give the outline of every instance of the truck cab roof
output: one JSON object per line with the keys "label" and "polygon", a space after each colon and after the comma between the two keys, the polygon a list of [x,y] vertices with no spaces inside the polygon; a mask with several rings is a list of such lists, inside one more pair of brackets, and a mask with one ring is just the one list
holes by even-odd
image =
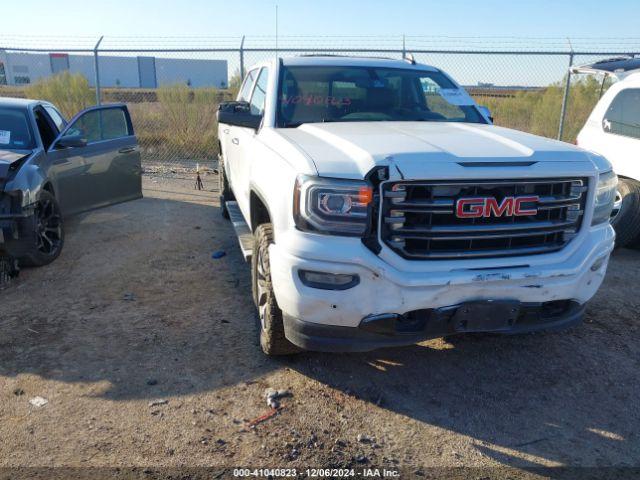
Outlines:
{"label": "truck cab roof", "polygon": [[[428,65],[420,64],[406,60],[400,60],[378,57],[368,57],[333,55],[302,55],[279,58],[283,66],[365,66],[377,68],[388,68],[409,69],[427,71],[439,71],[439,69]],[[255,65],[252,68],[269,64],[273,64],[277,60],[273,60]]]}

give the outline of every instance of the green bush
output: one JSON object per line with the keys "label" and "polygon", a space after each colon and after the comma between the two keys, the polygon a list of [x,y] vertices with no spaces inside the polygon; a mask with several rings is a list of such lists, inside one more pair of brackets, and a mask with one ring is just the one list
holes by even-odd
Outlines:
{"label": "green bush", "polygon": [[532,113],[540,99],[539,92],[518,92],[512,97],[494,97],[480,96],[475,98],[478,103],[489,108],[494,118],[496,125],[512,128],[528,132],[532,132]]}
{"label": "green bush", "polygon": [[182,84],[162,86],[157,90],[157,103],[128,104],[136,134],[144,151],[149,157],[172,158],[176,160],[193,159],[213,159],[217,154],[217,126],[216,115],[220,94],[217,89],[209,88],[194,89]]}
{"label": "green bush", "polygon": [[236,98],[242,84],[243,79],[239,71],[240,70],[236,70],[229,81],[228,89],[230,93],[231,98],[235,99]]}
{"label": "green bush", "polygon": [[[515,129],[551,138],[556,138],[558,133],[565,84],[566,80],[537,91],[525,91],[517,92],[513,97],[493,97],[479,96],[475,98],[479,104],[487,106],[491,111],[497,125]],[[588,117],[600,98],[601,83],[595,77],[585,77],[572,80],[565,121],[563,141],[573,142],[584,125]],[[606,82],[604,92],[611,82]]]}
{"label": "green bush", "polygon": [[95,94],[93,89],[91,89],[87,80],[82,74],[72,74],[66,71],[44,79],[39,80],[25,89],[25,94],[30,98],[48,101],[57,106],[63,115],[70,118],[83,109],[95,103]]}
{"label": "green bush", "polygon": [[602,89],[602,82],[596,77],[588,76],[579,80],[572,82],[570,93],[564,130],[563,140],[572,142],[576,140],[578,134],[586,122],[589,116],[599,101],[601,89],[603,93],[611,84],[611,79],[607,80],[604,85],[604,89]]}

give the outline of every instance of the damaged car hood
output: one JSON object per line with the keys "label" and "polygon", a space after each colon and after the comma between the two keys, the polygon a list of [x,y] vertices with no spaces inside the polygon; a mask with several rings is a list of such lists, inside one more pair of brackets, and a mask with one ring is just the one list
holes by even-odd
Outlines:
{"label": "damaged car hood", "polygon": [[590,162],[590,157],[586,152],[572,145],[517,131],[491,125],[445,122],[342,122],[304,124],[294,129],[281,129],[277,131],[312,159],[320,176],[347,178],[363,178],[373,167],[381,165],[395,165],[404,178],[427,178],[437,164],[442,162],[468,164],[488,162],[505,164],[517,162],[531,163],[556,161],[571,162]]}
{"label": "damaged car hood", "polygon": [[4,149],[0,149],[0,180],[7,178],[10,167],[15,163],[18,162],[32,154],[32,150]]}

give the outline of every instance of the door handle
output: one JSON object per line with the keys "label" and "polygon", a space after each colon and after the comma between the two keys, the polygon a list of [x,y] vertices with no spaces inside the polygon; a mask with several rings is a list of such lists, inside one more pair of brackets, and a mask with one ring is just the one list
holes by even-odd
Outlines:
{"label": "door handle", "polygon": [[118,152],[122,154],[131,153],[135,151],[136,150],[135,147],[124,147],[118,150]]}
{"label": "door handle", "polygon": [[236,145],[240,145],[238,144],[240,143],[238,138],[232,138],[232,143]]}
{"label": "door handle", "polygon": [[228,134],[230,131],[229,129],[224,129],[223,132],[224,134]]}

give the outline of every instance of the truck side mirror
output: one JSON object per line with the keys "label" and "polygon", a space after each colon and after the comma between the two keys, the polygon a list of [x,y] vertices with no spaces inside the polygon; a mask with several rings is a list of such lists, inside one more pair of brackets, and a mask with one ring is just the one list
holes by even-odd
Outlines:
{"label": "truck side mirror", "polygon": [[244,101],[234,101],[232,102],[223,102],[219,104],[217,115],[218,122],[229,125],[250,128],[257,130],[262,122],[262,115],[252,115],[249,103]]}

